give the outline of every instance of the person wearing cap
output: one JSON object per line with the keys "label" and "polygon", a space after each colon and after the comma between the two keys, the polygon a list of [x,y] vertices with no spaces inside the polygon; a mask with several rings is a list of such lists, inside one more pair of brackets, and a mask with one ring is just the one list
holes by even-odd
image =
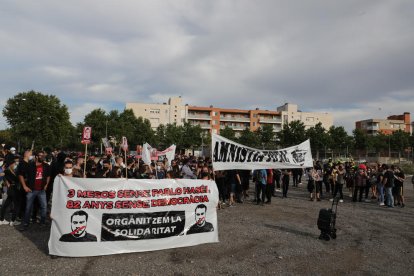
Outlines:
{"label": "person wearing cap", "polygon": [[[16,151],[17,150],[13,147],[8,146],[10,145],[6,145],[4,148],[4,161],[7,165],[8,164],[14,159],[14,155]],[[12,152],[12,148],[14,152],[13,154]]]}
{"label": "person wearing cap", "polygon": [[[0,225],[11,225],[9,226],[19,225],[20,223],[16,221],[16,214],[19,212],[20,204],[18,189],[19,184],[19,180],[16,172],[18,163],[15,158],[10,161],[6,166],[7,168],[5,172],[4,181],[7,187],[7,198],[3,204],[1,208],[0,215]],[[10,204],[13,204],[12,212],[11,221],[9,222],[5,220],[5,213]]]}

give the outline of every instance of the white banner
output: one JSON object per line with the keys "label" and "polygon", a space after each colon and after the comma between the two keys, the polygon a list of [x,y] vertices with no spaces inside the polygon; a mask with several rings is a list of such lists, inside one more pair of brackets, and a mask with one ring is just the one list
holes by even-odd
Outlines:
{"label": "white banner", "polygon": [[146,142],[143,146],[142,153],[142,159],[145,164],[150,165],[151,163],[151,151],[154,149],[147,143]]}
{"label": "white banner", "polygon": [[52,223],[49,244],[49,254],[59,256],[78,257],[149,251],[190,246],[206,243],[218,242],[218,235],[216,206],[218,202],[218,192],[215,182],[206,180],[176,180],[168,179],[162,180],[88,179],[57,176],[54,183],[52,212],[51,210]]}
{"label": "white banner", "polygon": [[153,148],[147,143],[146,142],[143,146],[142,153],[142,159],[145,164],[150,165],[151,161],[155,161],[159,160],[159,157],[164,156],[167,158],[169,165],[171,165],[171,161],[175,158],[176,145],[172,145],[168,148],[163,151],[157,151],[157,149]]}
{"label": "white banner", "polygon": [[263,150],[251,148],[237,143],[216,134],[212,134],[212,152],[213,166],[214,170],[228,170],[239,169],[243,170],[266,169],[304,168],[313,166],[313,160],[310,145],[310,141],[308,140],[296,146],[291,147],[279,150]]}

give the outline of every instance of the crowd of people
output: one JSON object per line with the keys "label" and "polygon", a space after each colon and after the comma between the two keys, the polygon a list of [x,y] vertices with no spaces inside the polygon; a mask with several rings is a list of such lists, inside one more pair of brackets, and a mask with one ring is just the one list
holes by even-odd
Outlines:
{"label": "crowd of people", "polygon": [[[120,155],[91,155],[86,158],[81,154],[65,152],[57,149],[50,153],[28,149],[19,155],[14,147],[5,146],[0,153],[0,182],[2,186],[3,197],[0,215],[0,225],[21,225],[20,230],[27,230],[31,223],[38,223],[42,226],[46,225],[50,208],[54,179],[59,175],[83,178],[117,178],[140,179],[192,179],[215,180],[219,193],[219,200],[218,209],[235,206],[248,200],[258,205],[271,204],[273,197],[280,196],[287,199],[290,183],[294,189],[302,185],[302,179],[307,181],[307,189],[310,201],[319,201],[339,197],[340,202],[344,202],[344,188],[349,194],[351,202],[370,202],[376,200],[379,206],[386,206],[390,208],[396,206],[405,207],[403,192],[404,172],[397,166],[389,166],[385,164],[361,164],[357,165],[352,162],[338,162],[334,163],[330,160],[323,164],[319,161],[315,162],[313,167],[305,170],[300,168],[294,169],[279,169],[241,170],[213,171],[211,159],[192,156],[176,155],[174,160],[155,160],[148,165],[139,158],[132,156],[124,157]],[[11,211],[9,221],[5,219],[7,211]],[[251,182],[254,182],[254,193],[250,192]]]}

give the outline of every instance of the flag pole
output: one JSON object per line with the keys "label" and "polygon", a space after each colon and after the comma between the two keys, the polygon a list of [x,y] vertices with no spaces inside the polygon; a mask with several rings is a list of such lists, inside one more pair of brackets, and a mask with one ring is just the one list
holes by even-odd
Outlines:
{"label": "flag pole", "polygon": [[125,151],[125,167],[126,175],[126,179],[128,179],[128,169],[127,165],[128,167],[127,160],[127,152],[125,149],[124,153]]}
{"label": "flag pole", "polygon": [[86,178],[86,170],[87,156],[87,147],[88,143],[85,143],[85,153],[84,168],[84,178]]}

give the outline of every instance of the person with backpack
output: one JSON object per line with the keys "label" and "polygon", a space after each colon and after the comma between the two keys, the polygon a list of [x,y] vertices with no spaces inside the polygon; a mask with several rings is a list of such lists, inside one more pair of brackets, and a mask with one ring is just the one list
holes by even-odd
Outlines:
{"label": "person with backpack", "polygon": [[393,165],[390,167],[387,165],[383,166],[386,170],[383,177],[383,185],[385,190],[386,198],[386,206],[389,208],[394,208],[394,200],[392,192],[392,188],[394,187],[394,169],[395,169]]}
{"label": "person with backpack", "polygon": [[266,188],[267,178],[267,173],[265,169],[259,169],[254,172],[256,185],[255,184],[256,192],[256,204],[259,205],[263,205],[265,201]]}

